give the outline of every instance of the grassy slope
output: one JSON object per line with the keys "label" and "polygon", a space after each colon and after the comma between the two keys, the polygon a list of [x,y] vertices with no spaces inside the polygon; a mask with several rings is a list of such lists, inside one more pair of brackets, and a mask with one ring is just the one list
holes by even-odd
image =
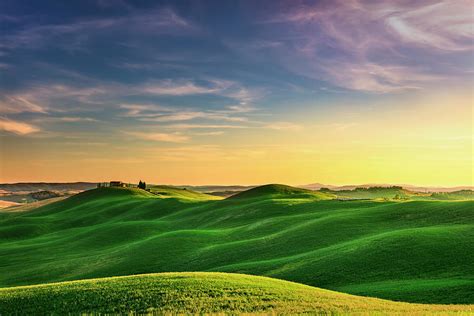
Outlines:
{"label": "grassy slope", "polygon": [[4,212],[20,212],[32,210],[39,207],[56,202],[60,201],[68,197],[69,196],[59,196],[61,197],[56,197],[34,202],[28,203],[22,203],[10,206],[7,208],[1,210]]}
{"label": "grassy slope", "polygon": [[282,193],[282,186],[269,186],[257,195],[223,200],[212,200],[201,194],[196,200],[186,195],[194,193],[162,194],[165,198],[137,189],[100,189],[85,192],[68,199],[27,212],[10,214],[0,212],[0,287],[97,277],[171,271],[221,271],[265,275],[346,292],[406,301],[432,303],[474,303],[474,210],[474,202],[428,201],[396,202],[346,201],[325,200],[319,195]]}
{"label": "grassy slope", "polygon": [[232,199],[248,199],[289,198],[302,198],[322,200],[326,200],[331,199],[336,197],[335,195],[326,193],[313,191],[301,188],[298,188],[285,185],[277,184],[269,184],[247,190],[234,195],[229,198]]}
{"label": "grassy slope", "polygon": [[219,197],[190,190],[186,189],[182,189],[174,187],[168,186],[154,186],[149,190],[153,193],[163,198],[169,197],[174,198],[187,199],[196,201],[213,200],[217,200],[221,199]]}
{"label": "grassy slope", "polygon": [[5,289],[0,289],[0,314],[33,314],[104,313],[151,313],[167,312],[192,314],[199,313],[239,312],[244,313],[266,312],[290,314],[299,313],[376,313],[421,314],[432,313],[447,314],[451,313],[467,314],[474,312],[474,305],[429,305],[401,303],[371,298],[353,296],[285,281],[262,277],[236,274],[197,272],[199,273],[166,273],[87,280]]}

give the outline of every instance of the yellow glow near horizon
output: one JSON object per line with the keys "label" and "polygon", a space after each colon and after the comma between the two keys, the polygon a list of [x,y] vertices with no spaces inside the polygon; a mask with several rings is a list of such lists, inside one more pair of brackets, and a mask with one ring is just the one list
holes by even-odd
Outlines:
{"label": "yellow glow near horizon", "polygon": [[[440,94],[391,107],[375,108],[358,113],[338,112],[326,119],[317,121],[307,117],[297,119],[302,129],[254,129],[229,131],[222,135],[206,138],[189,143],[166,145],[152,142],[145,146],[141,145],[114,143],[109,144],[79,143],[73,146],[53,145],[40,138],[24,141],[10,151],[2,151],[1,182],[52,181],[106,181],[114,179],[132,182],[142,179],[150,183],[185,184],[243,184],[284,183],[296,185],[317,182],[331,184],[383,183],[452,186],[461,185],[473,185],[473,131],[472,94],[454,97]],[[29,150],[35,150],[35,159],[30,161]]]}

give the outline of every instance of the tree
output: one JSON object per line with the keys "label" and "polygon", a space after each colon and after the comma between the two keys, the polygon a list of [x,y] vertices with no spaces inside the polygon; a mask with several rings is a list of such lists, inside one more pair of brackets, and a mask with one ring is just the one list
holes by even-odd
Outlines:
{"label": "tree", "polygon": [[141,181],[140,179],[138,186],[138,188],[145,190],[146,188],[146,183]]}

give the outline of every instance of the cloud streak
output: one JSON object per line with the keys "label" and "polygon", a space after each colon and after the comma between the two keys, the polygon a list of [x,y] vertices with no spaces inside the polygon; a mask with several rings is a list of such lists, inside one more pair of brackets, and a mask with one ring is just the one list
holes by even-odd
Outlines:
{"label": "cloud streak", "polygon": [[471,50],[474,46],[473,42],[474,34],[473,24],[472,1],[461,1],[448,1],[434,2],[425,6],[420,7],[414,10],[408,10],[396,7],[391,10],[387,10],[384,16],[386,25],[404,41],[408,43],[412,43],[442,50],[448,50],[458,51]]}
{"label": "cloud streak", "polygon": [[162,142],[181,143],[185,142],[189,140],[189,137],[181,134],[179,133],[158,133],[152,132],[148,133],[142,132],[127,132],[127,134],[143,140]]}
{"label": "cloud streak", "polygon": [[[311,78],[328,81],[337,86],[353,90],[382,93],[424,88],[432,83],[454,78],[457,74],[448,72],[438,73],[419,62],[414,66],[413,55],[407,55],[407,51],[416,49],[416,54],[427,55],[472,52],[474,45],[472,1],[421,1],[416,3],[385,1],[372,2],[360,0],[323,2],[312,5],[302,4],[289,6],[286,13],[278,13],[264,20],[262,25],[282,27],[283,38],[275,37],[272,33],[270,40],[286,43],[273,49],[280,54],[279,60],[290,70]],[[437,59],[445,57],[441,55]]]}
{"label": "cloud streak", "polygon": [[8,132],[19,135],[26,135],[34,133],[39,131],[40,129],[37,127],[33,125],[23,122],[12,120],[5,118],[0,117],[0,130]]}
{"label": "cloud streak", "polygon": [[304,127],[301,125],[290,122],[271,122],[273,123],[264,124],[263,127],[264,128],[275,130],[288,131],[298,131],[302,129]]}
{"label": "cloud streak", "polygon": [[76,44],[81,46],[83,41],[87,41],[91,38],[104,33],[122,32],[146,34],[154,36],[165,34],[190,34],[190,32],[197,32],[198,28],[194,24],[180,16],[176,12],[169,8],[146,11],[135,11],[123,16],[112,18],[98,18],[86,20],[72,21],[68,23],[56,24],[26,24],[22,30],[0,36],[0,49],[6,49],[8,50],[21,48],[38,49],[46,47],[57,46],[67,50],[71,49],[71,44]]}
{"label": "cloud streak", "polygon": [[0,114],[10,114],[27,112],[34,113],[46,113],[47,111],[46,106],[37,103],[34,99],[31,94],[28,93],[24,94],[17,94],[0,96]]}
{"label": "cloud streak", "polygon": [[13,93],[5,92],[0,98],[0,113],[6,114],[19,113],[43,113],[66,110],[60,105],[67,101],[95,107],[108,107],[118,99],[131,96],[168,96],[175,97],[205,94],[229,99],[227,103],[234,102],[230,105],[223,105],[221,109],[209,113],[192,111],[188,110],[188,114],[183,112],[181,117],[173,115],[176,109],[170,106],[163,106],[140,104],[123,104],[118,107],[128,110],[124,116],[144,118],[148,117],[158,119],[160,115],[164,121],[168,115],[169,120],[184,120],[188,117],[207,117],[216,119],[242,121],[244,118],[230,118],[230,114],[251,112],[255,110],[251,103],[261,97],[261,92],[257,90],[251,90],[234,81],[215,79],[201,80],[201,85],[190,79],[183,79],[155,81],[148,81],[133,84],[113,83],[94,80],[88,80],[74,75],[77,84],[73,85],[50,83],[46,84],[36,83],[19,91]]}
{"label": "cloud streak", "polygon": [[211,81],[209,86],[198,85],[191,81],[186,81],[180,80],[176,81],[170,80],[165,80],[160,82],[155,83],[147,84],[142,88],[143,92],[152,94],[163,95],[181,96],[184,95],[207,94],[221,93],[221,92],[230,87],[233,83],[227,81],[223,81],[215,80]]}

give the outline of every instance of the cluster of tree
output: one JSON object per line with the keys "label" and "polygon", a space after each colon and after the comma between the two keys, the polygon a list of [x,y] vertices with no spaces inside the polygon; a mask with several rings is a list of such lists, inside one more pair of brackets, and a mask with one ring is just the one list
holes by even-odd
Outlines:
{"label": "cluster of tree", "polygon": [[318,190],[321,192],[332,192],[332,190],[328,188],[324,187],[323,187]]}
{"label": "cluster of tree", "polygon": [[397,194],[392,198],[395,200],[407,200],[408,198],[408,197],[402,194]]}
{"label": "cluster of tree", "polygon": [[403,190],[403,187],[399,186],[374,186],[370,187],[358,187],[353,190],[356,191],[373,191],[371,192],[390,190]]}
{"label": "cluster of tree", "polygon": [[145,190],[146,190],[146,182],[143,181],[143,183],[140,179],[138,186],[138,188]]}

